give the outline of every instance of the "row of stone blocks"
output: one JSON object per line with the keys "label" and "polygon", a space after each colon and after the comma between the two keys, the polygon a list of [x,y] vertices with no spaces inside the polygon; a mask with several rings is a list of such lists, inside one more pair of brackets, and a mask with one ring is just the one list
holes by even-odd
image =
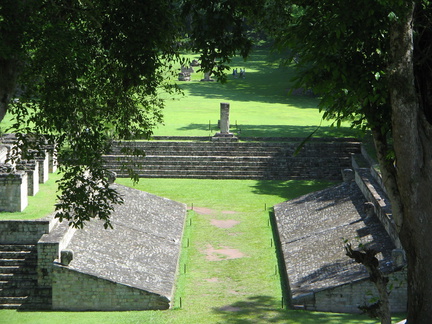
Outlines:
{"label": "row of stone blocks", "polygon": [[[339,140],[325,140],[308,143],[300,150],[299,154],[294,154],[301,142],[300,140],[267,142],[263,141],[239,142],[185,141],[152,141],[116,143],[112,151],[104,157],[106,165],[120,177],[128,177],[128,168],[133,168],[141,178],[202,178],[225,179],[317,179],[340,180],[341,176],[340,170],[350,166],[350,155],[360,152],[360,143],[352,139],[343,141]],[[136,150],[144,151],[145,157],[133,156],[127,153]]]}
{"label": "row of stone blocks", "polygon": [[8,140],[2,139],[2,143],[0,143],[0,212],[20,212],[24,210],[28,203],[28,196],[35,196],[39,190],[39,184],[45,183],[49,177],[49,173],[55,172],[57,167],[55,150],[53,146],[48,146],[43,150],[36,152],[32,152],[33,157],[29,159],[20,159],[20,161],[13,163],[8,162],[9,156],[14,148],[14,137]]}

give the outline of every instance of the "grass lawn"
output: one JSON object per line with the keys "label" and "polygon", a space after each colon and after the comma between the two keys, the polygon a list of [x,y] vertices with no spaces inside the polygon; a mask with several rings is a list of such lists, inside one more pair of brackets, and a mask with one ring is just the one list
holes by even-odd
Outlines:
{"label": "grass lawn", "polygon": [[[163,112],[164,116],[164,125],[160,125],[154,131],[154,135],[187,136],[205,136],[214,135],[218,130],[217,125],[220,102],[230,102],[230,113],[231,131],[241,136],[256,136],[271,137],[275,136],[306,137],[321,124],[321,128],[316,132],[315,137],[334,136],[359,136],[360,134],[350,128],[348,124],[343,124],[340,128],[330,127],[331,121],[321,121],[321,114],[317,108],[318,99],[310,96],[294,95],[287,95],[291,85],[290,81],[293,76],[293,68],[280,66],[276,57],[269,54],[268,50],[259,49],[254,51],[247,62],[240,58],[234,58],[231,64],[232,68],[246,69],[246,76],[243,80],[229,75],[228,80],[224,85],[217,82],[200,82],[204,75],[200,72],[192,73],[192,81],[177,83],[183,91],[184,95],[165,96],[166,106]],[[7,115],[0,125],[0,133],[11,126],[11,116]],[[192,59],[194,55],[188,55]]]}
{"label": "grass lawn", "polygon": [[[230,102],[230,113],[231,131],[236,132],[240,130],[240,136],[262,136],[266,137],[279,136],[307,137],[321,122],[321,113],[317,110],[318,99],[310,96],[288,95],[288,91],[291,86],[290,80],[293,76],[293,70],[289,67],[281,67],[266,50],[256,50],[246,62],[239,58],[235,58],[231,64],[232,68],[246,69],[246,76],[243,80],[229,75],[227,83],[223,84],[215,82],[199,82],[203,77],[203,72],[192,73],[192,82],[178,82],[185,95],[174,98],[168,98],[164,112],[165,125],[155,130],[155,135],[165,135],[204,136],[213,135],[217,130],[217,122],[219,118],[219,107],[221,102]],[[330,127],[331,122],[323,120],[321,128],[315,136],[358,136],[358,133],[349,128],[347,124],[340,128]]]}

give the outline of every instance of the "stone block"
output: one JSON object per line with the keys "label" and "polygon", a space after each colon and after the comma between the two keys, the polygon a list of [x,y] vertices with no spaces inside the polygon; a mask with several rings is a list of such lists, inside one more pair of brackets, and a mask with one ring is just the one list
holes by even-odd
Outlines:
{"label": "stone block", "polygon": [[28,200],[27,196],[28,190],[28,177],[25,171],[17,171],[10,173],[4,173],[0,174],[0,211],[13,212],[20,212],[24,210],[28,204]]}
{"label": "stone block", "polygon": [[45,151],[41,151],[36,158],[39,164],[39,183],[44,183],[48,181],[49,175],[49,154]]}
{"label": "stone block", "polygon": [[26,172],[28,177],[28,195],[30,196],[34,196],[39,190],[39,162],[35,160],[26,160],[19,162],[17,165],[17,169],[22,170]]}

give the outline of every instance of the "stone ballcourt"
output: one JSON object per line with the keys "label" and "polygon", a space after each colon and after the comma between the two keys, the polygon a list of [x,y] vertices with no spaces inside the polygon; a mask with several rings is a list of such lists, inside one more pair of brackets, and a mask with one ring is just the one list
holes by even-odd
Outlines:
{"label": "stone ballcourt", "polygon": [[[114,231],[104,230],[98,222],[92,222],[83,230],[77,231],[57,222],[53,215],[39,221],[0,221],[0,244],[6,249],[19,245],[33,246],[28,253],[37,255],[37,263],[33,263],[34,276],[28,280],[33,286],[25,296],[17,296],[8,304],[23,307],[81,310],[97,310],[168,309],[171,304],[176,277],[186,210],[186,206],[169,200],[132,189],[115,185],[125,198],[125,205],[117,207],[113,216]],[[371,197],[370,189],[379,187],[368,173],[367,168],[360,168],[351,157],[360,155],[359,147],[348,141],[339,140],[333,142],[311,143],[298,158],[304,172],[298,169],[291,176],[295,178],[327,178],[326,172],[342,180],[342,169],[352,168],[343,184],[328,190],[312,194],[275,206],[275,222],[280,240],[280,249],[284,255],[283,266],[291,286],[294,306],[314,310],[355,312],[359,303],[364,301],[365,292],[372,289],[363,271],[342,258],[343,248],[335,252],[330,247],[337,245],[341,237],[362,236],[372,238],[382,250],[384,269],[402,277],[404,272],[397,272],[399,264],[391,257],[400,255],[399,245],[389,224],[380,225],[375,214],[385,221],[387,211],[381,209],[383,199]],[[192,152],[205,151],[212,147],[225,146],[231,154],[231,161],[235,161],[236,151],[244,152],[249,145],[233,142],[227,143],[218,141],[205,143],[201,141],[171,144],[169,150],[181,155],[181,147],[185,148],[190,156]],[[228,246],[215,247],[209,244],[200,249],[210,263],[227,259],[248,257],[244,253]],[[270,159],[281,158],[286,162],[276,164],[275,174],[281,176],[283,168],[288,168],[296,162],[289,153],[296,145],[288,141],[282,142]],[[238,225],[233,211],[227,210],[223,214],[232,215],[232,219],[219,220],[214,217],[210,221],[212,226],[228,229]],[[403,287],[395,295],[394,310],[403,311],[405,304]],[[214,211],[204,206],[194,208],[195,212],[211,216]],[[363,205],[367,200],[373,204],[373,213],[367,215]],[[255,140],[260,148],[274,145],[265,141],[261,142]],[[42,172],[48,174],[50,158],[44,165]],[[20,184],[20,197],[29,185]],[[164,148],[164,142],[152,142]],[[288,152],[280,151],[282,147],[288,147]],[[320,224],[316,229],[308,224]],[[327,252],[327,259],[319,258]],[[244,153],[238,159],[245,160]],[[224,171],[229,176],[233,171]],[[190,170],[188,176],[194,176]]]}

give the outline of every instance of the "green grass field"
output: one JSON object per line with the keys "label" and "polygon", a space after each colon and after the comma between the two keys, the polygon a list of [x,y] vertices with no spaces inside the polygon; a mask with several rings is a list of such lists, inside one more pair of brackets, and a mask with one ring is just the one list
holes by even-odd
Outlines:
{"label": "green grass field", "polygon": [[[288,95],[293,75],[293,68],[280,66],[276,56],[272,55],[266,50],[259,49],[254,52],[246,62],[240,58],[234,58],[231,64],[232,68],[246,69],[246,75],[245,79],[235,78],[230,74],[226,83],[222,84],[215,82],[199,82],[204,77],[202,72],[192,73],[192,81],[186,82],[177,82],[185,95],[178,94],[171,96],[165,95],[166,105],[164,112],[164,124],[154,129],[154,135],[203,136],[213,135],[217,130],[217,122],[219,118],[219,106],[221,102],[230,102],[230,113],[231,131],[236,132],[240,131],[240,136],[259,136],[270,137],[274,136],[307,137],[321,122],[321,113],[317,110],[318,99],[310,96]],[[320,129],[314,136],[358,136],[359,132],[353,131],[346,123],[339,128],[331,127],[331,121],[323,121]],[[7,115],[0,125],[0,131],[5,131],[11,124],[11,116]],[[192,59],[193,55],[187,56]]]}
{"label": "green grass field", "polygon": [[[178,82],[185,95],[167,100],[165,111],[165,125],[155,130],[155,135],[183,135],[204,136],[213,135],[217,130],[217,122],[219,118],[219,107],[221,102],[230,102],[230,113],[231,131],[236,132],[240,131],[240,136],[259,136],[270,137],[274,136],[305,137],[315,130],[321,122],[321,113],[317,110],[318,99],[310,96],[288,95],[293,75],[293,68],[280,66],[266,50],[256,50],[246,62],[239,58],[235,58],[231,64],[233,68],[246,69],[246,76],[243,80],[229,75],[227,83],[221,84],[214,82],[199,82],[204,77],[201,72],[193,73],[191,82]],[[323,121],[321,127],[315,136],[358,136],[359,134],[351,129],[347,123],[340,128],[330,127],[331,121]]]}

